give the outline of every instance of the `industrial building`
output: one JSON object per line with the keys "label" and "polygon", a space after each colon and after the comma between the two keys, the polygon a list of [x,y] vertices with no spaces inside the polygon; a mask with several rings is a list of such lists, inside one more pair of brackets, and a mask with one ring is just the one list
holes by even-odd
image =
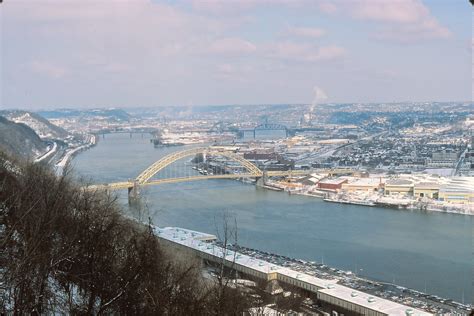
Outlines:
{"label": "industrial building", "polygon": [[421,183],[416,183],[414,186],[414,196],[417,197],[421,198],[426,197],[433,199],[438,199],[439,195],[440,184],[435,182],[419,182]]}
{"label": "industrial building", "polygon": [[411,180],[399,178],[394,178],[396,179],[390,179],[386,181],[385,186],[385,195],[394,195],[413,196],[414,183]]}
{"label": "industrial building", "polygon": [[384,188],[384,181],[385,181],[382,177],[378,178],[373,177],[375,178],[358,178],[351,182],[342,184],[342,190],[349,192],[365,192],[370,193],[377,192],[382,189]]}
{"label": "industrial building", "polygon": [[323,306],[332,306],[342,308],[347,311],[361,315],[379,316],[390,315],[404,315],[408,316],[413,315],[430,315],[430,314],[413,308],[368,294],[360,291],[354,290],[348,287],[336,284],[320,290],[319,290],[317,294],[319,300],[323,302]]}
{"label": "industrial building", "polygon": [[452,178],[450,182],[442,185],[439,190],[439,200],[444,201],[449,203],[466,204],[474,204],[474,178],[470,177],[460,177],[456,178]]}
{"label": "industrial building", "polygon": [[325,179],[318,182],[318,188],[322,190],[336,191],[341,189],[343,184],[348,182],[348,180],[343,178],[336,178],[334,179]]}
{"label": "industrial building", "polygon": [[347,315],[372,315],[376,316],[395,315],[416,316],[433,315],[427,312],[417,309],[341,285],[334,279],[323,279],[280,266],[246,255],[223,248],[211,242],[217,238],[212,235],[185,229],[172,227],[160,228],[156,227],[155,232],[162,242],[193,254],[209,262],[221,263],[223,258],[226,266],[245,275],[268,281],[276,280],[280,283],[296,287],[316,297],[319,303],[336,313]]}

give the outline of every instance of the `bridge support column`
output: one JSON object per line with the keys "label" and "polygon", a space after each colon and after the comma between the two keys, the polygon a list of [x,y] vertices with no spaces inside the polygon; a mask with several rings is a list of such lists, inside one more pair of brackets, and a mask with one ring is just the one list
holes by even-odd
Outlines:
{"label": "bridge support column", "polygon": [[256,179],[257,181],[256,180],[256,185],[262,187],[266,185],[268,178],[267,172],[268,171],[264,170],[262,176],[262,177]]}
{"label": "bridge support column", "polygon": [[137,204],[139,201],[139,195],[140,195],[138,182],[136,181],[135,180],[133,187],[129,187],[128,190],[128,197],[129,203],[130,205],[135,204]]}

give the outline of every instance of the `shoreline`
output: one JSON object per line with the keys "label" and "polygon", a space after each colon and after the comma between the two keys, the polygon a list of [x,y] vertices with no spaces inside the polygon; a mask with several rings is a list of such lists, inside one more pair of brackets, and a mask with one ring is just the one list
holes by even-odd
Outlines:
{"label": "shoreline", "polygon": [[76,155],[83,151],[87,150],[97,145],[97,141],[98,139],[96,135],[94,134],[90,134],[90,136],[89,143],[82,145],[78,147],[71,148],[67,148],[59,161],[54,164],[55,170],[56,168],[56,173],[57,175],[61,175],[63,174],[65,169]]}
{"label": "shoreline", "polygon": [[[433,294],[429,294],[390,282],[380,281],[363,276],[351,271],[340,269],[320,263],[299,259],[238,245],[234,245],[227,248],[226,253],[232,252],[236,253],[235,260],[245,267],[242,271],[246,273],[249,269],[264,269],[266,274],[270,270],[276,271],[280,270],[286,276],[294,277],[296,279],[305,279],[312,284],[317,284],[324,289],[331,289],[335,286],[348,289],[354,293],[354,291],[367,297],[375,297],[379,300],[386,300],[398,304],[435,314],[458,313],[463,314],[472,307],[471,303],[461,303],[451,298],[443,297]],[[206,259],[210,259],[209,254],[219,257],[219,250],[215,251],[215,247],[220,248],[222,244],[215,235],[211,235],[207,233],[176,227],[159,227],[152,224],[156,235],[168,244],[183,246],[193,251],[199,256]],[[284,278],[280,279],[282,289],[274,293],[277,295],[288,289],[289,284],[308,290],[307,286],[296,283],[287,283],[286,284]],[[140,223],[145,224],[134,218],[130,218]],[[260,264],[255,268],[255,261]],[[259,267],[269,267],[268,270]]]}
{"label": "shoreline", "polygon": [[[308,194],[308,196],[314,197],[316,196],[312,195]],[[299,193],[293,192],[290,193],[293,194],[297,194]],[[80,152],[77,152],[78,155]],[[75,156],[71,157],[74,158],[74,157]],[[305,194],[300,194],[303,195]]]}
{"label": "shoreline", "polygon": [[[355,287],[361,284],[369,287],[374,286],[374,290],[367,290],[369,294],[379,295],[385,292],[395,291],[399,291],[401,296],[405,295],[408,296],[412,295],[418,298],[431,296],[433,298],[440,299],[444,301],[451,300],[454,304],[460,304],[467,308],[472,305],[468,303],[463,304],[453,299],[439,297],[438,295],[426,293],[422,291],[407,287],[391,282],[368,277],[358,274],[353,271],[336,268],[332,266],[327,265],[322,262],[309,261],[278,254],[272,252],[268,252],[253,248],[236,245],[235,249],[240,252],[251,255],[263,258],[271,263],[280,264],[283,260],[283,266],[290,267],[299,272],[312,274],[315,273],[317,277],[327,278],[328,277],[338,279],[343,284],[354,289],[359,289]],[[407,297],[398,297],[397,302],[401,303]],[[382,287],[387,287],[377,294],[376,290],[380,291]],[[450,307],[459,308],[460,306],[457,307],[451,306]],[[441,304],[444,305],[444,303],[436,302]]]}
{"label": "shoreline", "polygon": [[293,190],[278,186],[275,186],[271,184],[265,184],[262,188],[268,189],[276,191],[286,192],[290,195],[298,195],[321,199],[326,202],[333,203],[355,205],[369,207],[380,207],[411,211],[419,211],[454,214],[474,216],[474,205],[467,204],[451,205],[440,205],[435,202],[437,201],[423,202],[425,203],[412,199],[404,199],[403,203],[398,203],[394,200],[387,200],[387,196],[380,196],[375,199],[363,199],[363,200],[351,198],[345,199],[330,197],[330,193],[334,194],[334,192],[317,191],[312,194],[308,192],[304,192],[301,190]]}
{"label": "shoreline", "polygon": [[[403,203],[397,203],[400,199],[387,198],[386,196],[379,196],[369,199],[357,199],[353,198],[343,199],[331,197],[335,192],[331,192],[318,190],[314,191],[306,190],[306,192],[302,190],[295,190],[276,183],[269,182],[259,186],[255,182],[255,186],[268,190],[279,192],[288,192],[289,195],[301,195],[321,199],[326,202],[361,206],[368,207],[377,207],[390,208],[399,210],[422,211],[428,213],[432,212],[463,215],[474,216],[474,205],[464,204],[466,205],[437,205],[436,201],[423,202],[412,199],[403,199]],[[65,168],[76,155],[85,150],[97,145],[99,139],[96,134],[91,134],[91,139],[89,143],[65,152],[64,156],[56,165],[58,175],[62,173]],[[242,182],[249,183],[242,178]]]}

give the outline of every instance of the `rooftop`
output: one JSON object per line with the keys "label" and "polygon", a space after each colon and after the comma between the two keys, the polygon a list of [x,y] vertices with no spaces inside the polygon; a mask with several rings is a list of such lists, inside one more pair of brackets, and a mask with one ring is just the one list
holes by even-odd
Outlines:
{"label": "rooftop", "polygon": [[386,181],[386,185],[404,186],[409,186],[413,185],[413,183],[412,181],[398,178],[394,179],[391,179]]}
{"label": "rooftop", "polygon": [[433,315],[427,312],[413,308],[382,298],[378,297],[337,284],[336,284],[328,288],[318,291],[340,299],[383,313],[390,315],[411,315],[415,316],[422,315]]}
{"label": "rooftop", "polygon": [[[315,285],[320,288],[319,292],[325,293],[343,300],[384,313],[392,315],[433,315],[429,313],[359,291],[353,289],[336,283],[339,281],[332,279],[322,279],[281,266],[237,252],[227,250],[225,254],[226,260],[235,261],[235,263],[255,270],[266,274],[276,272],[282,275]],[[217,257],[222,257],[225,249],[215,244],[202,241],[209,241],[216,240],[216,236],[204,233],[176,227],[167,227],[163,228],[155,227],[155,233],[160,237],[171,241]]]}
{"label": "rooftop", "polygon": [[351,181],[347,184],[345,185],[364,186],[376,186],[380,184],[385,182],[385,179],[383,178],[378,178],[372,177],[370,178],[357,178],[353,181]]}
{"label": "rooftop", "polygon": [[337,178],[335,179],[325,179],[320,181],[319,183],[322,184],[333,184],[338,185],[343,183],[347,181],[347,179],[343,178]]}
{"label": "rooftop", "polygon": [[438,189],[440,186],[440,184],[435,182],[422,182],[415,184],[415,188],[418,189]]}

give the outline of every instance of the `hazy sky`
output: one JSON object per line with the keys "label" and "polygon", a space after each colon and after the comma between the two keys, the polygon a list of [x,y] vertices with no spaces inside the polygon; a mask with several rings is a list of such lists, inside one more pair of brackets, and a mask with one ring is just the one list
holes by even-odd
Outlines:
{"label": "hazy sky", "polygon": [[224,104],[291,103],[311,103],[316,89],[324,102],[366,102],[471,100],[471,6],[467,0],[207,0],[183,1],[117,0],[5,0],[0,6],[1,58],[0,107],[42,108],[62,107],[135,106]]}

